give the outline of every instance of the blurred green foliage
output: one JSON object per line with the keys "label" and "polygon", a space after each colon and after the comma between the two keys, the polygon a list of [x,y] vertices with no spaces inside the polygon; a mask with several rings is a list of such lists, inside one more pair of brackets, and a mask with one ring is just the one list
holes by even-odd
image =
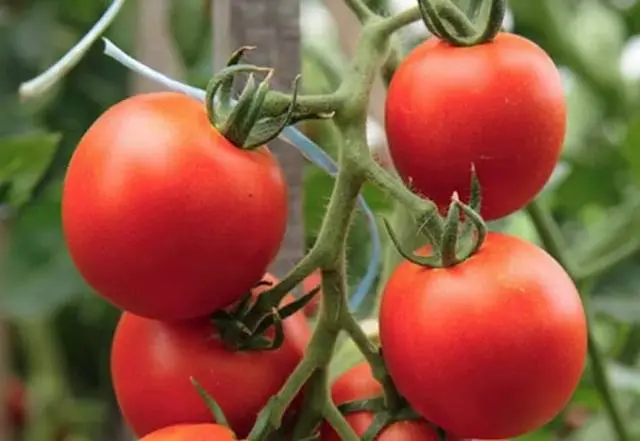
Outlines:
{"label": "blurred green foliage", "polygon": [[[62,422],[78,439],[96,439],[113,420],[104,410],[105,403],[116,416],[109,376],[109,344],[119,311],[92,294],[75,271],[65,248],[60,225],[60,195],[65,166],[82,133],[108,107],[129,94],[130,73],[103,55],[98,44],[58,87],[41,103],[19,103],[16,92],[19,84],[39,73],[70,48],[102,13],[107,2],[80,0],[4,0],[0,5],[0,201],[9,218],[6,222],[9,243],[5,285],[0,295],[0,312],[11,328],[14,371],[32,386],[31,436],[44,433],[39,427]],[[640,78],[624,77],[619,66],[628,39],[640,33],[640,2],[593,0],[510,0],[515,31],[530,38],[549,51],[566,76],[570,117],[562,168],[543,197],[559,221],[580,269],[588,269],[601,257],[614,253],[640,237]],[[609,373],[635,435],[640,436],[640,371],[636,368],[640,346],[640,259],[637,255],[591,283],[592,298],[589,304],[597,339],[608,359]],[[190,83],[201,86],[206,83],[211,63],[209,12],[202,0],[172,0],[170,28]],[[572,405],[548,427],[520,439],[532,441],[549,441],[561,438],[573,441],[604,441],[614,439],[587,370]],[[305,47],[303,72],[307,91],[320,92],[330,90],[345,64],[334,39],[314,40]],[[307,245],[313,244],[331,189],[332,179],[313,166],[307,166],[304,192]],[[350,282],[355,282],[365,269],[370,254],[366,225],[359,215],[350,238]],[[128,52],[133,48],[135,20],[139,12],[132,1],[109,32],[109,37]],[[526,215],[517,214],[492,226],[537,241],[535,234]],[[336,139],[325,123],[307,123],[306,131],[331,153]],[[394,209],[390,201],[371,188],[366,189],[367,200],[379,214],[388,215]],[[334,368],[338,373],[358,358],[350,345],[342,346]],[[381,11],[387,9],[384,0],[376,2]],[[408,48],[417,41],[413,38],[405,42]],[[52,413],[51,406],[63,409]],[[364,310],[373,307],[371,299]]]}

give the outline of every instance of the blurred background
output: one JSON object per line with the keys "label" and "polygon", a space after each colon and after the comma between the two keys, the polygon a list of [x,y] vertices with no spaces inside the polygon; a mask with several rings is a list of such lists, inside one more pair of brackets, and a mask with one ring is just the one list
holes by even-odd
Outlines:
{"label": "blurred background", "polygon": [[[158,89],[104,56],[98,43],[62,83],[40,100],[21,104],[17,96],[18,85],[41,72],[62,55],[89,29],[109,4],[106,0],[0,0],[0,242],[3,248],[2,287],[0,294],[0,398],[0,440],[74,441],[131,439],[117,411],[109,375],[110,339],[120,312],[92,293],[75,271],[64,245],[60,223],[61,182],[69,158],[82,134],[105,109],[133,93]],[[569,128],[562,161],[542,197],[551,206],[571,246],[570,252],[579,266],[620,249],[640,239],[640,2],[633,0],[510,0],[506,27],[537,42],[550,53],[563,72],[569,104]],[[340,0],[213,0],[191,0],[131,0],[107,34],[116,44],[158,70],[204,88],[214,66],[219,66],[234,48],[271,32],[268,42],[256,51],[255,59],[278,68],[282,88],[301,70],[306,92],[323,93],[334,89],[355,47],[359,25]],[[640,371],[637,364],[640,347],[640,257],[638,253],[593,282],[590,305],[596,338],[606,358],[609,376],[632,432],[640,437]],[[292,188],[292,212],[287,241],[273,271],[282,276],[314,241],[329,195],[333,179],[303,160],[290,146],[275,146]],[[550,425],[521,439],[540,441],[560,440],[605,441],[614,439],[587,370],[571,405]],[[351,237],[349,275],[353,284],[362,276],[370,257],[371,243],[364,219],[357,218]],[[380,79],[372,96],[369,135],[372,150],[382,162],[388,161],[382,127],[384,86]],[[401,209],[369,187],[364,194],[377,213],[391,216],[406,231],[413,231]],[[311,122],[299,127],[331,154],[336,139],[325,123]],[[538,241],[525,214],[516,214],[492,226]],[[419,22],[399,35],[406,51],[428,36]],[[338,373],[357,358],[352,346],[341,346],[334,369]],[[395,12],[414,5],[414,0],[372,1],[377,9]],[[376,305],[374,289],[358,312],[362,319],[372,315]],[[381,281],[398,258],[393,250],[385,247]]]}

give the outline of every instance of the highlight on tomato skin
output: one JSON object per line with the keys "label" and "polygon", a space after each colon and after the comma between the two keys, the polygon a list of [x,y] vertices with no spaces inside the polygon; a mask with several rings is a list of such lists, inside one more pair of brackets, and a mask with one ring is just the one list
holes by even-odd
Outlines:
{"label": "highlight on tomato skin", "polygon": [[451,268],[430,269],[405,261],[399,264],[387,282],[382,295],[380,314],[380,338],[387,367],[399,391],[419,414],[451,433],[464,438],[513,438],[537,429],[552,420],[570,400],[580,380],[586,362],[587,348],[587,333],[585,312],[578,291],[566,271],[544,250],[520,238],[490,231],[482,247],[474,256]]}
{"label": "highlight on tomato skin", "polygon": [[182,424],[165,427],[151,433],[141,438],[140,441],[237,441],[237,439],[232,431],[226,427],[220,425],[208,423],[200,424]]}
{"label": "highlight on tomato skin", "polygon": [[203,103],[178,93],[160,92],[138,95],[125,99],[104,112],[84,134],[71,158],[64,181],[62,204],[63,229],[68,249],[78,271],[97,293],[121,309],[146,317],[165,320],[179,320],[205,316],[238,301],[263,274],[278,252],[285,232],[288,213],[287,188],[283,172],[275,157],[265,146],[245,151],[230,143],[209,123]]}
{"label": "highlight on tomato skin", "polygon": [[[258,413],[272,396],[277,393],[302,358],[312,331],[302,310],[282,321],[285,336],[284,343],[279,349],[267,351],[234,351],[227,348],[217,334],[208,317],[186,321],[166,322],[140,317],[127,312],[123,313],[113,338],[111,357],[111,374],[115,393],[123,418],[136,435],[143,436],[163,427],[177,424],[210,422],[214,418],[189,378],[194,377],[220,407],[234,432],[241,437],[248,435]],[[255,298],[270,287],[261,284],[252,291]],[[296,412],[301,400],[296,398],[289,412]],[[277,283],[277,279],[268,273],[262,280]],[[283,301],[285,305],[295,299],[289,294]]]}
{"label": "highlight on tomato skin", "polygon": [[549,55],[534,43],[524,37],[504,32],[498,34],[493,42],[470,47],[456,47],[433,37],[420,44],[401,62],[390,83],[385,105],[385,126],[391,158],[400,176],[415,192],[434,201],[444,214],[453,193],[457,191],[463,201],[468,203],[471,181],[471,166],[475,167],[482,189],[481,213],[485,220],[495,220],[520,210],[538,194],[549,179],[558,161],[565,137],[567,121],[567,107],[560,74]]}

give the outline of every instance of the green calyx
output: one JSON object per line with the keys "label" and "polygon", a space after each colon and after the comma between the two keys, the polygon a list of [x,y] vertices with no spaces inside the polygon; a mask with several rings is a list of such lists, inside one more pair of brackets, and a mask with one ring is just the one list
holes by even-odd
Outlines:
{"label": "green calyx", "polygon": [[471,19],[457,6],[450,0],[417,0],[424,23],[433,35],[455,46],[466,47],[482,44],[492,41],[501,30],[506,11],[506,0],[475,0],[470,9]]}
{"label": "green calyx", "polygon": [[[259,296],[260,302],[250,293],[246,294],[238,303],[231,308],[215,312],[210,319],[218,331],[221,339],[229,349],[239,351],[262,350],[275,350],[281,347],[284,341],[283,321],[299,311],[307,305],[320,290],[318,287],[296,300],[284,306],[279,306],[284,296],[270,296],[268,291]],[[262,281],[255,286],[271,286],[272,282]],[[273,336],[269,337],[266,333],[273,328]]]}
{"label": "green calyx", "polygon": [[387,220],[384,220],[384,225],[391,240],[401,256],[415,264],[430,268],[445,268],[454,266],[466,260],[478,251],[484,242],[488,231],[487,225],[479,213],[481,205],[481,188],[473,163],[471,169],[471,186],[469,204],[463,203],[456,192],[454,193],[446,215],[440,237],[434,238],[432,245],[433,249],[431,255],[425,256],[418,255],[403,246]]}
{"label": "green calyx", "polygon": [[[253,149],[263,145],[276,138],[286,126],[305,119],[314,119],[332,117],[330,113],[301,112],[297,110],[300,75],[296,76],[293,82],[291,96],[284,95],[288,106],[273,115],[268,105],[268,99],[270,95],[275,94],[281,99],[284,94],[270,90],[270,82],[274,73],[274,69],[239,63],[246,52],[255,48],[251,46],[244,46],[233,53],[228,62],[226,67],[214,75],[208,85],[205,99],[207,114],[213,126],[226,138],[235,145],[244,149]],[[233,88],[234,80],[237,74],[247,74],[248,76],[242,91],[236,100]],[[257,82],[255,74],[264,74],[262,82]]]}

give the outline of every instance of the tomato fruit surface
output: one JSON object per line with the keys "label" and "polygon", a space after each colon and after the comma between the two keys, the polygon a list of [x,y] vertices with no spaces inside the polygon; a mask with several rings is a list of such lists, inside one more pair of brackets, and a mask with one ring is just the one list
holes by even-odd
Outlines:
{"label": "tomato fruit surface", "polygon": [[258,281],[278,251],[285,231],[287,214],[287,190],[282,171],[275,159],[265,146],[247,152],[234,146],[212,127],[201,102],[177,93],[152,93],[131,97],[108,109],[85,133],[71,159],[65,179],[62,206],[63,228],[70,253],[79,272],[96,291],[119,307],[140,316],[167,320],[184,319],[207,315],[236,301]]}
{"label": "tomato fruit surface", "polygon": [[27,391],[25,386],[19,378],[15,377],[11,377],[5,387],[5,395],[4,404],[8,422],[12,428],[19,430],[24,427],[27,417],[26,411],[27,409]]}
{"label": "tomato fruit surface", "polygon": [[[189,379],[192,375],[220,406],[236,435],[246,436],[254,423],[257,413],[280,388],[301,359],[310,336],[310,328],[301,310],[283,321],[285,341],[278,350],[237,352],[227,349],[218,337],[208,318],[204,318],[175,322],[166,322],[140,317],[126,312],[122,315],[114,336],[111,357],[111,371],[114,389],[123,416],[136,435],[143,436],[160,428],[175,424],[212,422],[213,417]],[[264,286],[253,291],[264,291]]]}
{"label": "tomato fruit surface", "polygon": [[387,367],[399,390],[419,414],[451,433],[463,438],[493,439],[515,437],[535,429],[550,421],[569,401],[580,379],[585,363],[587,348],[587,333],[584,309],[575,286],[562,267],[540,247],[513,236],[490,232],[479,251],[461,264],[446,269],[427,269],[404,260],[394,271],[383,291],[380,315],[380,336]]}
{"label": "tomato fruit surface", "polygon": [[486,220],[501,218],[520,209],[535,197],[549,179],[560,154],[566,130],[566,104],[560,75],[550,57],[533,42],[514,34],[500,33],[493,42],[465,48],[453,46],[433,37],[418,46],[403,60],[392,79],[386,100],[385,125],[391,158],[401,177],[418,193],[430,198],[444,211],[456,190],[464,201],[469,199],[471,163],[475,165],[483,196],[481,213]]}
{"label": "tomato fruit surface", "polygon": [[181,424],[163,428],[153,432],[144,437],[139,441],[236,441],[234,434],[227,428],[223,426],[215,424]]}
{"label": "tomato fruit surface", "polygon": [[[354,366],[337,379],[332,386],[331,395],[334,402],[338,405],[351,401],[372,398],[382,395],[382,386],[374,378],[368,363],[363,362]],[[424,421],[403,421],[390,424],[381,431],[375,441],[439,441],[437,433],[432,425]],[[374,416],[371,412],[351,412],[345,417],[358,436],[362,436],[373,422]],[[321,441],[342,441],[335,431],[327,423],[323,423],[321,431]],[[452,437],[447,441],[455,441]]]}

